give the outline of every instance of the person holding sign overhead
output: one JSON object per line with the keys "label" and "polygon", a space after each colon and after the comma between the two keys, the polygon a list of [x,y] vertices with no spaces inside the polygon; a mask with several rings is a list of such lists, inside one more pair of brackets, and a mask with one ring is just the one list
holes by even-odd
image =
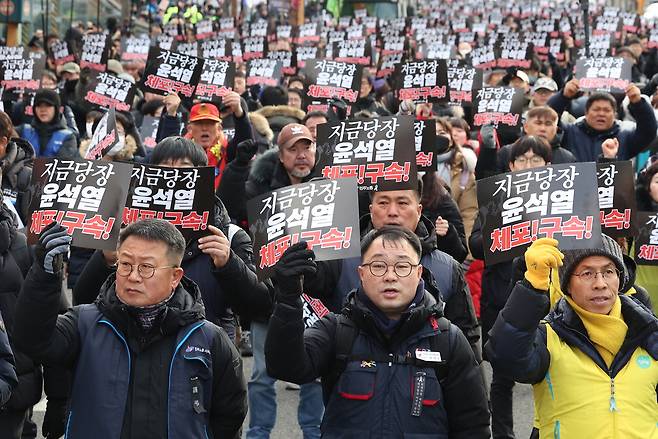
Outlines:
{"label": "person holding sign overhead", "polygon": [[[603,235],[603,247],[560,251],[556,240],[548,238],[537,239],[525,253],[526,270],[524,279],[516,283],[504,308],[496,321],[485,349],[494,369],[516,381],[533,384],[535,404],[540,437],[597,437],[651,438],[656,436],[658,417],[657,403],[658,379],[658,319],[633,296],[619,294],[629,282],[621,249],[610,237]],[[564,296],[548,294],[549,289],[561,291]],[[553,297],[557,297],[556,303],[551,303]]]}

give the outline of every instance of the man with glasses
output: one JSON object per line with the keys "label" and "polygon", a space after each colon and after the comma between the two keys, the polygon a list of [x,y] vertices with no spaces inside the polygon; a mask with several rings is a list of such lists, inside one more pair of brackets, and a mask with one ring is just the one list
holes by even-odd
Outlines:
{"label": "man with glasses", "polygon": [[[533,384],[540,438],[567,437],[614,437],[643,438],[656,437],[658,421],[657,399],[658,383],[658,319],[632,296],[619,294],[631,281],[625,268],[621,249],[612,238],[604,235],[602,248],[560,251],[556,240],[545,238],[535,241],[525,253],[526,269],[524,279],[517,282],[493,329],[485,349],[494,369],[516,381]],[[555,275],[559,271],[559,286]]]}
{"label": "man with glasses", "polygon": [[477,361],[463,333],[443,317],[443,304],[426,291],[422,279],[421,242],[413,232],[404,227],[385,226],[366,234],[361,243],[361,260],[357,270],[361,285],[350,293],[347,304],[341,313],[330,313],[305,331],[301,296],[305,279],[317,272],[313,253],[304,241],[290,247],[275,266],[277,304],[270,322],[266,343],[266,358],[269,373],[277,378],[304,384],[321,376],[326,409],[322,424],[323,437],[415,437],[490,438],[489,417],[484,387]]}
{"label": "man with glasses", "polygon": [[247,410],[246,391],[240,356],[225,332],[204,318],[204,309],[199,290],[195,283],[185,277],[181,265],[186,241],[174,226],[164,220],[150,219],[136,222],[122,230],[117,247],[117,271],[107,279],[94,303],[72,307],[65,315],[57,315],[64,254],[69,252],[71,239],[62,225],[54,222],[43,231],[35,250],[36,259],[24,283],[16,308],[15,332],[16,346],[40,362],[69,367],[75,371],[66,424],[66,437],[123,438],[185,438],[218,437],[237,438]]}

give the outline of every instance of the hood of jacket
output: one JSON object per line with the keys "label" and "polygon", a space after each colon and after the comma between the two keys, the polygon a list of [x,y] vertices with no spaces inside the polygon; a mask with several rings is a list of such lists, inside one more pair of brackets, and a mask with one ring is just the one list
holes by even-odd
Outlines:
{"label": "hood of jacket", "polygon": [[6,207],[2,201],[2,195],[0,191],[0,255],[5,254],[10,248],[16,236],[17,230],[17,224],[13,213]]}
{"label": "hood of jacket", "polygon": [[[161,334],[167,335],[176,334],[180,328],[205,318],[205,310],[199,288],[192,280],[184,276],[175,290],[173,295],[167,304],[164,316],[157,325]],[[139,336],[140,331],[134,318],[128,311],[128,306],[119,301],[115,291],[116,273],[112,273],[103,284],[95,303],[102,314],[109,318],[113,323],[117,324],[124,334],[128,334],[130,338],[135,339]]]}
{"label": "hood of jacket", "polygon": [[250,112],[248,116],[252,125],[257,132],[259,134],[265,139],[270,142],[272,142],[274,138],[274,134],[270,127],[269,123],[266,117],[256,112]]}
{"label": "hood of jacket", "polygon": [[25,140],[21,138],[12,138],[7,147],[5,156],[0,161],[0,168],[3,181],[4,179],[8,180],[11,187],[20,190],[25,190],[28,188],[18,188],[18,175],[22,169],[31,165],[35,155],[33,147]]}
{"label": "hood of jacket", "polygon": [[299,122],[301,122],[305,116],[305,112],[303,110],[287,105],[278,105],[274,106],[266,106],[252,113],[265,117],[268,121],[271,118],[276,117],[280,117],[291,118],[295,119]]}
{"label": "hood of jacket", "polygon": [[[416,228],[415,233],[421,241],[422,251],[422,257],[437,249],[437,239],[434,225],[431,220],[424,215],[421,215],[420,220]],[[369,232],[374,229],[370,213],[360,217],[360,222],[361,238]]]}

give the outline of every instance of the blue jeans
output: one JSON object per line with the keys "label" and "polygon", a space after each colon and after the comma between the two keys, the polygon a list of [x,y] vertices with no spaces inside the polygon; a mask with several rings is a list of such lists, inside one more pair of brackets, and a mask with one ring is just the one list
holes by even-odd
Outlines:
{"label": "blue jeans", "polygon": [[[253,350],[253,370],[248,386],[248,395],[250,419],[246,437],[252,439],[269,438],[271,430],[275,426],[277,405],[276,400],[275,379],[267,375],[264,351],[264,346],[267,333],[267,324],[251,322],[251,338]],[[324,410],[321,385],[317,382],[301,385],[298,410],[298,420],[304,439],[320,439],[320,426]]]}

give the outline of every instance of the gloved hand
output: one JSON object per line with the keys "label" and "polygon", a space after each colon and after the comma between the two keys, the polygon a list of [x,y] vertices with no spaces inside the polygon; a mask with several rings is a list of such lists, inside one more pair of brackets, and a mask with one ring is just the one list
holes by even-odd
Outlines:
{"label": "gloved hand", "polygon": [[247,165],[251,160],[257,151],[258,149],[258,144],[252,139],[248,139],[239,143],[237,146],[236,158],[235,159],[238,164]]}
{"label": "gloved hand", "polygon": [[317,270],[317,266],[314,260],[315,256],[314,252],[307,248],[307,241],[301,241],[287,249],[274,267],[274,278],[277,289],[277,301],[295,306],[299,297],[303,291],[303,275],[314,275]]}
{"label": "gloved hand", "polygon": [[66,399],[51,399],[49,398],[47,402],[47,406],[42,426],[42,435],[48,439],[54,439],[62,437],[65,432],[66,406]]}
{"label": "gloved hand", "polygon": [[478,139],[482,147],[486,149],[497,149],[498,147],[497,135],[495,127],[491,124],[487,124],[482,126],[478,135]]}
{"label": "gloved hand", "polygon": [[525,278],[536,290],[547,291],[549,288],[550,274],[551,270],[562,266],[564,257],[563,253],[557,248],[558,244],[557,240],[549,238],[541,238],[534,242],[526,251],[525,255],[526,267]]}
{"label": "gloved hand", "polygon": [[42,231],[35,249],[36,260],[39,264],[47,273],[54,274],[62,270],[63,266],[63,256],[69,253],[72,237],[67,233],[67,229],[56,222],[52,222]]}

